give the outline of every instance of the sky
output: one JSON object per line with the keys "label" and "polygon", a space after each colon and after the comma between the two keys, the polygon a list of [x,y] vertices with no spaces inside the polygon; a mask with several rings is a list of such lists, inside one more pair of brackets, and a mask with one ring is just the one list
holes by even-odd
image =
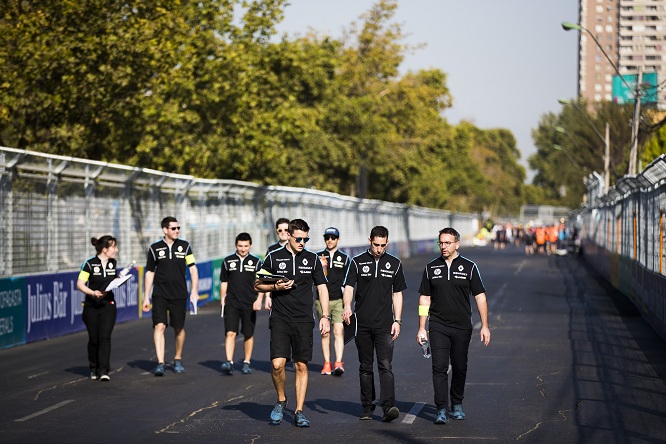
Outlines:
{"label": "sky", "polygon": [[[437,68],[447,73],[447,84],[453,97],[453,106],[442,114],[452,125],[466,119],[481,129],[507,128],[515,135],[521,155],[520,164],[527,168],[527,183],[531,182],[535,172],[528,169],[527,158],[536,152],[531,135],[532,129],[537,127],[541,116],[549,112],[560,113],[559,98],[574,98],[577,93],[577,32],[565,32],[560,25],[563,21],[578,23],[578,0],[398,0],[398,8],[393,21],[401,24],[408,44],[425,44],[424,48],[407,55],[400,72]],[[374,0],[290,0],[284,19],[277,27],[279,34],[303,35],[312,30],[335,37],[341,37],[344,30],[354,21],[361,23],[360,16],[373,6]]]}

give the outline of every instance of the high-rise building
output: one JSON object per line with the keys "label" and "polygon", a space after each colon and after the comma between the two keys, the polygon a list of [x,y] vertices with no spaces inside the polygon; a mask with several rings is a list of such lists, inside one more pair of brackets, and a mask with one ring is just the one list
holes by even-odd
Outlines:
{"label": "high-rise building", "polygon": [[617,75],[616,71],[606,58],[604,51],[618,70],[626,79],[641,73],[651,79],[656,75],[657,81],[661,87],[657,94],[660,109],[666,106],[666,58],[666,0],[580,0],[580,25],[587,29],[598,41],[599,47],[587,32],[581,32],[579,40],[579,96],[585,97],[590,103],[602,101],[618,100],[613,93],[613,76]]}

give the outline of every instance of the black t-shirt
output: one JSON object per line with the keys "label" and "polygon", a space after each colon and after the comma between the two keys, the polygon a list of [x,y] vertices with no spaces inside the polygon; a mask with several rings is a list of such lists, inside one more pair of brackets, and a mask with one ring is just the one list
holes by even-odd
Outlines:
{"label": "black t-shirt", "polygon": [[429,312],[431,322],[436,322],[456,328],[465,329],[472,328],[470,296],[474,296],[486,292],[478,268],[475,263],[468,259],[458,255],[452,262],[450,269],[442,255],[427,264],[425,268],[419,290],[419,294],[432,297]]}
{"label": "black t-shirt", "polygon": [[268,254],[274,251],[283,247],[285,246],[283,245],[281,245],[278,241],[277,243],[270,245],[267,249],[266,256],[268,256]]}
{"label": "black t-shirt", "polygon": [[157,241],[148,248],[146,270],[147,271],[155,272],[152,296],[157,296],[167,299],[188,299],[188,293],[186,279],[186,268],[196,265],[191,246],[187,241],[180,239],[176,239],[170,248],[164,240]]}
{"label": "black t-shirt", "polygon": [[312,286],[327,283],[320,260],[314,252],[308,250],[304,250],[298,254],[293,254],[286,248],[280,248],[270,253],[266,258],[261,268],[272,274],[281,275],[290,280],[295,280],[295,287],[285,291],[271,291],[272,302],[271,315],[291,322],[314,322],[313,304],[314,298]]}
{"label": "black t-shirt", "polygon": [[220,274],[220,281],[228,283],[225,303],[238,309],[245,310],[252,310],[252,307],[257,298],[257,293],[254,289],[254,285],[256,274],[261,268],[261,261],[256,257],[250,254],[242,258],[236,253],[226,257],[223,261]]}
{"label": "black t-shirt", "polygon": [[[98,290],[103,292],[111,281],[116,278],[117,268],[117,263],[115,259],[109,258],[105,267],[102,266],[102,260],[97,256],[93,256],[85,261],[82,266],[78,278],[83,281],[87,282],[87,286],[92,290]],[[114,301],[114,295],[111,290],[101,298],[97,298],[86,294],[85,302],[95,304],[101,301]]]}
{"label": "black t-shirt", "polygon": [[354,257],[351,261],[344,285],[356,286],[355,303],[355,309],[358,325],[376,328],[389,328],[393,322],[393,293],[400,292],[407,288],[402,265],[400,259],[386,252],[378,260],[368,251]]}
{"label": "black t-shirt", "polygon": [[328,281],[327,285],[329,296],[329,300],[337,300],[342,299],[343,293],[343,283],[349,266],[350,260],[348,255],[339,250],[334,251],[333,258],[328,250],[324,250],[317,253],[318,258],[324,256],[328,263],[326,276]]}

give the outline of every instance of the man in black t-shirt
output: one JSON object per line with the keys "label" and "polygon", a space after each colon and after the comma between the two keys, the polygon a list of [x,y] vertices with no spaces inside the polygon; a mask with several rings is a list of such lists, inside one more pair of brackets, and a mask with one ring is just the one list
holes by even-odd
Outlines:
{"label": "man in black t-shirt", "polygon": [[271,284],[255,281],[255,290],[262,292],[272,292],[272,305],[269,322],[271,332],[270,347],[270,356],[272,363],[272,376],[277,394],[277,402],[270,415],[271,423],[276,425],[281,422],[286,404],[285,384],[286,378],[285,363],[293,358],[296,374],[296,406],[294,418],[297,427],[309,427],[310,423],[302,411],[304,405],[308,379],[307,363],[312,359],[314,318],[313,311],[313,283],[317,288],[323,311],[319,324],[321,335],[330,331],[330,320],[327,281],[320,261],[315,253],[304,248],[309,239],[309,226],[303,219],[294,219],[288,225],[288,241],[285,247],[271,252],[266,258],[262,266],[262,271],[272,275],[284,276],[280,280]]}
{"label": "man in black t-shirt", "polygon": [[[440,256],[426,265],[419,290],[419,329],[417,335],[417,342],[422,345],[428,339],[431,348],[434,392],[434,400],[438,412],[434,424],[445,424],[447,420],[448,397],[450,393],[451,409],[450,415],[453,419],[462,420],[466,417],[462,407],[466,377],[469,346],[472,334],[471,309],[470,296],[474,296],[480,316],[481,324],[480,339],[487,346],[490,340],[490,331],[488,325],[488,309],[485,290],[478,268],[475,263],[458,254],[460,235],[454,228],[444,228],[439,233],[438,244],[441,252]],[[447,395],[449,361],[451,365],[451,388]],[[425,327],[429,315],[430,320],[428,334]]]}
{"label": "man in black t-shirt", "polygon": [[[289,219],[285,218],[278,218],[275,225],[276,229],[276,233],[278,237],[278,242],[272,244],[268,247],[266,252],[265,257],[271,252],[283,247],[287,244],[288,238],[288,233]],[[268,291],[265,295],[265,309],[270,311],[272,302],[271,296]]]}
{"label": "man in black t-shirt", "polygon": [[380,384],[380,400],[383,413],[383,421],[390,422],[399,417],[399,410],[395,405],[395,386],[392,368],[393,345],[400,333],[403,296],[401,292],[407,288],[400,259],[386,252],[389,230],[382,226],[376,226],[371,231],[369,240],[370,248],[365,252],[352,258],[345,280],[343,300],[344,305],[343,320],[348,323],[352,313],[351,304],[354,297],[354,286],[356,286],[355,311],[358,324],[356,342],[360,365],[359,371],[362,409],[360,420],[371,420],[374,409],[375,390],[374,385],[373,359],[376,352]]}
{"label": "man in black t-shirt", "polygon": [[236,252],[223,260],[220,276],[221,285],[220,289],[225,328],[225,348],[226,360],[222,365],[222,371],[229,375],[233,374],[233,359],[236,337],[239,331],[239,323],[244,339],[244,360],[241,374],[249,374],[253,372],[250,366],[254,343],[254,333],[256,322],[256,313],[262,306],[263,293],[258,293],[254,288],[255,275],[260,270],[261,262],[258,258],[249,253],[252,242],[250,234],[246,233],[239,233],[235,240]]}

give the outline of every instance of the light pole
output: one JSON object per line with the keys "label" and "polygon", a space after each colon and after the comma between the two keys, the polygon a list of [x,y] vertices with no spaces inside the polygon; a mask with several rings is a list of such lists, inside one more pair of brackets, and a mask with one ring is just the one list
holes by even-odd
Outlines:
{"label": "light pole", "polygon": [[565,31],[576,30],[586,32],[592,38],[596,45],[601,51],[627,88],[632,93],[634,100],[634,114],[632,124],[632,143],[629,162],[628,175],[635,175],[637,168],[638,137],[640,118],[640,108],[641,96],[639,88],[642,81],[642,71],[639,66],[636,83],[634,89],[629,85],[626,80],[595,37],[590,31],[581,25],[568,22],[562,22],[561,25]]}
{"label": "light pole", "polygon": [[[581,114],[589,125],[604,144],[604,193],[608,193],[610,178],[610,136],[609,123],[606,121],[605,130],[605,136],[602,136],[594,124],[589,118],[586,112],[579,107],[575,102],[564,99],[559,99],[558,103],[565,105],[569,104]],[[558,127],[555,129],[560,132],[566,132],[564,128]]]}

